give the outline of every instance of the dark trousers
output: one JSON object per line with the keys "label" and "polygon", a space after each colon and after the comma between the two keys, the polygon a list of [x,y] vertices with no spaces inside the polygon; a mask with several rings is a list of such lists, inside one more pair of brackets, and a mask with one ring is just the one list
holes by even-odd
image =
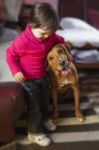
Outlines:
{"label": "dark trousers", "polygon": [[26,92],[26,97],[27,111],[28,115],[27,120],[28,132],[31,133],[38,133],[43,131],[43,122],[48,119],[50,118],[49,107],[49,81],[47,77],[45,78],[39,79],[26,81],[22,83],[22,86]]}

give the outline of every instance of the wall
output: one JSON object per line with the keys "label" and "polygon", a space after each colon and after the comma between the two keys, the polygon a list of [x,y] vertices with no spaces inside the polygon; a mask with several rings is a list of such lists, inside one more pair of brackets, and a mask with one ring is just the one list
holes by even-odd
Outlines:
{"label": "wall", "polygon": [[24,0],[24,3],[27,4],[33,4],[35,2],[47,2],[54,6],[54,7],[57,11],[58,7],[58,0]]}

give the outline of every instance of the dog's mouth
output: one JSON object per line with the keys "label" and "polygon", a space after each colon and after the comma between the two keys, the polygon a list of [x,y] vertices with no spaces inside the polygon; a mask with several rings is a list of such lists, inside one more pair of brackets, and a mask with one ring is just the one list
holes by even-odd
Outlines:
{"label": "dog's mouth", "polygon": [[67,76],[70,71],[69,62],[64,60],[62,60],[61,62],[60,60],[61,71],[62,75]]}
{"label": "dog's mouth", "polygon": [[70,70],[70,68],[62,68],[61,73],[63,74],[61,75],[67,76],[69,74]]}

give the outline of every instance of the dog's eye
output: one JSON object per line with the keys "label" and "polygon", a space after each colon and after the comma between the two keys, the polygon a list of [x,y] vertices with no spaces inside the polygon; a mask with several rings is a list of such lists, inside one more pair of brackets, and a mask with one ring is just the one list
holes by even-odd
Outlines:
{"label": "dog's eye", "polygon": [[53,57],[51,56],[50,55],[49,60],[53,60]]}
{"label": "dog's eye", "polygon": [[58,52],[60,54],[65,53],[65,50],[63,49],[59,49]]}

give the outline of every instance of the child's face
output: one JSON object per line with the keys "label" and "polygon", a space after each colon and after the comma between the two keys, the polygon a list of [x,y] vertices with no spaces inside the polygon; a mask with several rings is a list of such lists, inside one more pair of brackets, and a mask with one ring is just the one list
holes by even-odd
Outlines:
{"label": "child's face", "polygon": [[45,39],[49,37],[52,33],[52,31],[44,27],[45,28],[36,28],[32,29],[32,31],[35,37],[39,39]]}

